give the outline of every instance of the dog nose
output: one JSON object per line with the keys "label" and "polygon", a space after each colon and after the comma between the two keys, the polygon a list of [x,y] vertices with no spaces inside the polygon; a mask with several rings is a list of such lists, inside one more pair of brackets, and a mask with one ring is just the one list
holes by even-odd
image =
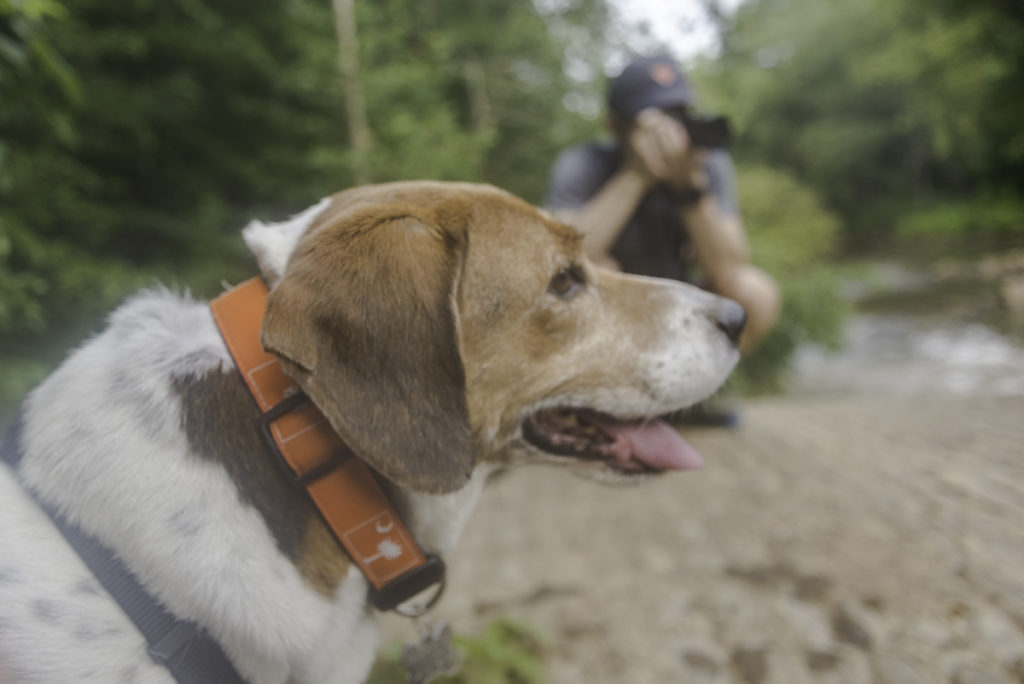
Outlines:
{"label": "dog nose", "polygon": [[734,345],[738,343],[744,329],[747,318],[744,308],[733,300],[724,298],[719,298],[714,311],[714,316],[717,327],[725,334]]}

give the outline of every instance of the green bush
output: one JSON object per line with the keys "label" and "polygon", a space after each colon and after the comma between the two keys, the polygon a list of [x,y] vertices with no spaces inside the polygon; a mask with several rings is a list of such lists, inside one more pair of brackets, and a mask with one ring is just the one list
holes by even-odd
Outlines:
{"label": "green bush", "polygon": [[738,169],[739,192],[744,221],[751,242],[754,263],[772,275],[782,291],[783,305],[779,322],[757,349],[742,361],[729,385],[735,390],[751,394],[782,390],[789,361],[797,346],[804,342],[813,342],[833,347],[838,344],[848,306],[840,296],[835,266],[831,259],[840,231],[840,221],[821,205],[813,193],[785,172],[766,167],[741,165]]}

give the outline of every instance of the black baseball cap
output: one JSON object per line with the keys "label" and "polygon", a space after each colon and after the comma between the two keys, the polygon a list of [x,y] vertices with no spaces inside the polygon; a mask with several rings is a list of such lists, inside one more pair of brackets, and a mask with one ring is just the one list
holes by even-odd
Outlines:
{"label": "black baseball cap", "polygon": [[643,109],[654,107],[664,109],[692,105],[694,97],[690,86],[671,58],[660,56],[637,59],[624,68],[622,72],[610,82],[608,94],[608,104],[612,113],[630,120]]}

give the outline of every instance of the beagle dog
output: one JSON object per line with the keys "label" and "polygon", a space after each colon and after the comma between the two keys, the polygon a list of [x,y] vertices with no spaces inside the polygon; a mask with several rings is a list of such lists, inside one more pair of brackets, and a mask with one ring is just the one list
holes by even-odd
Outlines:
{"label": "beagle dog", "polygon": [[[580,234],[506,192],[484,185],[408,182],[349,189],[280,224],[253,223],[242,232],[270,289],[260,339],[375,475],[424,551],[450,554],[491,469],[530,463],[558,465],[610,483],[633,483],[658,473],[702,466],[699,455],[658,416],[685,408],[715,392],[734,366],[745,314],[737,304],[684,284],[595,268],[583,255]],[[16,466],[0,466],[0,680],[18,682],[173,682],[170,673],[150,658],[143,637],[98,582],[36,503],[43,501],[113,551],[143,586],[176,616],[196,622],[215,639],[243,679],[254,684],[361,682],[374,661],[377,637],[365,579],[333,537],[304,492],[285,483],[255,431],[258,414],[206,304],[160,288],[133,296],[110,316],[108,327],[79,348],[27,398],[21,413]]]}

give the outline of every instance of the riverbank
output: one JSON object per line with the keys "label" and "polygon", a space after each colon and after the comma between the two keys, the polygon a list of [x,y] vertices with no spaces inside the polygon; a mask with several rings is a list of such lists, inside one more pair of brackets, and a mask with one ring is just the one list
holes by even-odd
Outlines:
{"label": "riverbank", "polygon": [[[461,632],[470,634],[501,615],[524,620],[546,633],[545,659],[551,683],[799,684],[803,682],[910,684],[938,682],[1008,684],[1024,681],[1024,467],[1019,456],[1024,439],[1024,397],[963,399],[850,398],[842,399],[766,399],[747,403],[741,430],[701,430],[687,435],[709,461],[703,472],[669,476],[626,490],[607,489],[554,470],[528,469],[500,478],[489,487],[452,566],[451,590],[438,611]],[[405,624],[389,622],[389,634],[407,635]]]}
{"label": "riverbank", "polygon": [[972,261],[940,261],[930,264],[890,261],[876,261],[845,267],[844,296],[852,304],[839,350],[830,350],[805,343],[794,355],[788,386],[790,393],[800,396],[1024,396],[1024,312],[1014,309],[1004,295],[1017,277],[1024,277],[1024,252],[1013,251]]}

